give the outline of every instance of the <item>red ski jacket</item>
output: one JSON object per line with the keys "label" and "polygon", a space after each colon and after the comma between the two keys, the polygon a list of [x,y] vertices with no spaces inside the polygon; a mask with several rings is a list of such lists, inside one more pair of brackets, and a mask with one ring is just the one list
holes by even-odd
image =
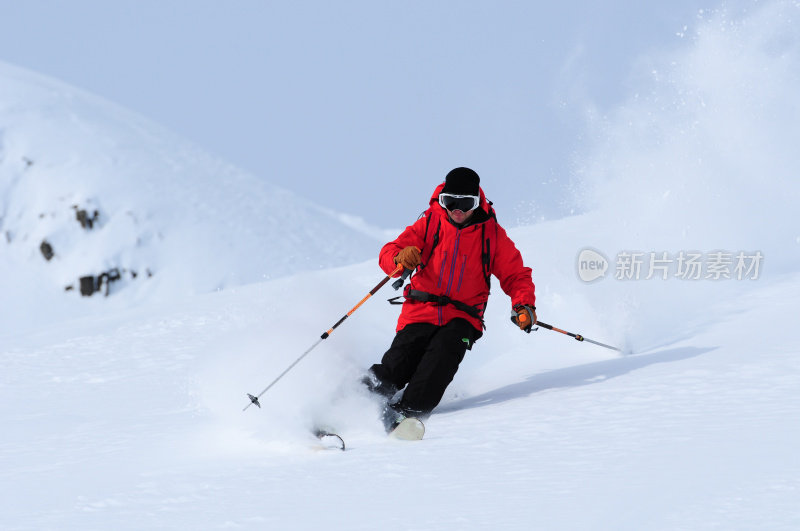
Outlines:
{"label": "red ski jacket", "polygon": [[380,251],[379,265],[389,275],[396,267],[394,257],[406,246],[417,246],[421,251],[422,260],[404,291],[405,300],[398,320],[397,331],[412,323],[424,322],[441,326],[456,318],[465,318],[480,332],[483,328],[483,316],[490,291],[490,274],[499,279],[502,290],[511,298],[512,305],[535,305],[535,287],[532,281],[531,269],[525,266],[520,253],[505,231],[498,223],[491,205],[480,189],[480,205],[466,227],[460,228],[451,222],[447,213],[438,203],[438,196],[444,186],[443,182],[435,190],[430,200],[430,207],[414,224],[406,228],[397,239],[386,244]]}

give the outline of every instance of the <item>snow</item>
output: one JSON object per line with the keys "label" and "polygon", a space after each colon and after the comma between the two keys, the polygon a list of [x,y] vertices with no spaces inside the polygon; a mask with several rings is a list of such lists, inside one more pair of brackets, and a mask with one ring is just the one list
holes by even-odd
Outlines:
{"label": "snow", "polygon": [[[3,349],[2,417],[8,427],[2,440],[4,528],[120,528],[317,527],[369,529],[378,525],[424,529],[540,526],[550,528],[791,528],[800,523],[797,505],[800,465],[795,458],[800,364],[791,334],[800,282],[797,274],[757,290],[747,311],[704,328],[688,340],[623,358],[542,330],[529,337],[510,328],[503,312],[495,311],[488,325],[492,340],[471,352],[438,412],[428,421],[426,439],[420,443],[391,442],[382,434],[375,405],[347,383],[386,346],[396,311],[381,301],[370,301],[262,398],[263,409],[240,410],[248,403],[244,393],[259,390],[304,350],[350,303],[336,290],[325,289],[336,281],[343,291],[357,295],[371,286],[363,281],[374,273],[374,264],[366,263],[341,270],[325,271],[192,298],[157,310],[134,310],[99,321],[78,321],[66,329],[20,336]],[[307,429],[314,416],[335,423],[348,443],[348,452],[314,452]],[[309,296],[328,310],[304,322]],[[414,521],[407,526],[407,507],[413,507]]]}
{"label": "snow", "polygon": [[[18,292],[17,271],[32,272],[39,280],[26,285],[44,284],[44,292],[76,285],[79,276],[94,275],[115,267],[123,271],[124,298],[135,302],[156,297],[167,298],[253,282],[337,264],[355,263],[373,256],[382,243],[365,223],[344,222],[332,205],[318,206],[208,155],[147,120],[88,93],[16,67],[0,64],[0,188],[0,227],[9,257],[0,267],[13,267],[16,272],[3,275],[1,288]],[[87,231],[75,220],[76,208],[99,211],[98,228]],[[43,239],[52,244],[56,257],[46,263],[38,249]],[[14,317],[6,306],[0,314],[6,320]],[[25,290],[11,298],[24,298]],[[129,272],[138,272],[135,280]]]}
{"label": "snow", "polygon": [[[374,258],[385,231],[279,190],[193,149],[154,125],[84,92],[12,67],[0,66],[0,169],[2,229],[16,236],[0,243],[4,325],[0,333],[0,479],[0,529],[376,529],[797,529],[800,525],[800,463],[795,456],[800,434],[800,344],[795,333],[800,287],[797,234],[798,161],[786,143],[797,136],[798,34],[790,16],[796,4],[770,3],[739,24],[716,20],[700,22],[690,47],[660,64],[671,78],[652,80],[648,96],[633,99],[600,120],[581,166],[581,215],[509,230],[535,275],[539,318],[551,324],[626,349],[626,356],[543,329],[526,336],[508,322],[508,301],[495,282],[484,336],[467,356],[420,442],[390,441],[377,420],[378,407],[356,383],[361,372],[383,353],[392,337],[398,310],[382,301],[395,293],[386,285],[261,398],[263,409],[248,408],[246,393],[260,392],[384,277]],[[763,251],[765,260],[758,280],[616,280],[613,275],[589,284],[578,280],[575,257],[588,246],[613,259],[617,251]],[[154,265],[153,278],[128,280],[108,297],[81,298],[61,285],[87,269],[118,263],[125,266]],[[70,216],[70,203],[91,200],[107,214],[99,231],[85,234]],[[308,429],[316,422],[334,425],[347,443],[348,451],[318,451]],[[39,238],[52,237],[62,261],[48,264],[38,253]],[[181,241],[200,242],[188,257],[178,252]],[[671,98],[700,86],[703,99]],[[730,83],[734,73],[739,81],[767,75],[769,83]],[[141,213],[140,222],[121,226],[128,210]],[[236,207],[226,229],[211,224]],[[153,238],[141,247],[130,243],[147,234]]]}

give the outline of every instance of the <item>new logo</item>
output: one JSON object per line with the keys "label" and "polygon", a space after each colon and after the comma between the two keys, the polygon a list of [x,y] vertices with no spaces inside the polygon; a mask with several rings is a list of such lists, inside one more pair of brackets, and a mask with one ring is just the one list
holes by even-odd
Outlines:
{"label": "new logo", "polygon": [[590,248],[585,248],[578,253],[577,264],[577,270],[579,278],[585,282],[592,282],[604,277],[609,265],[607,258],[600,252]]}

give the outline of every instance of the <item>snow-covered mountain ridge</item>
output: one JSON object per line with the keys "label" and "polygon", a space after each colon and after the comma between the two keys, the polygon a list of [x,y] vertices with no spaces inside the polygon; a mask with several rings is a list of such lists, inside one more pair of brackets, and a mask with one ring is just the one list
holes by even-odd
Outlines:
{"label": "snow-covered mountain ridge", "polygon": [[334,205],[318,206],[208,155],[146,119],[74,87],[7,64],[0,64],[0,265],[6,272],[0,282],[12,289],[19,284],[20,270],[33,274],[36,283],[58,293],[68,286],[78,289],[78,278],[117,269],[123,277],[115,287],[117,291],[135,291],[144,296],[202,292],[337,264],[357,262],[373,255],[380,242],[350,218],[337,213]]}

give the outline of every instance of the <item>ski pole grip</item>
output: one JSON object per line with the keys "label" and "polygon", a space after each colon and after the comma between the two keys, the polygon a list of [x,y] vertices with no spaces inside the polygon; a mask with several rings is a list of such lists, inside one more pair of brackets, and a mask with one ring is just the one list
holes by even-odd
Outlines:
{"label": "ski pole grip", "polygon": [[403,285],[404,282],[412,272],[412,270],[408,269],[404,269],[404,270],[401,276],[394,283],[393,281],[392,287],[396,290],[400,289]]}

